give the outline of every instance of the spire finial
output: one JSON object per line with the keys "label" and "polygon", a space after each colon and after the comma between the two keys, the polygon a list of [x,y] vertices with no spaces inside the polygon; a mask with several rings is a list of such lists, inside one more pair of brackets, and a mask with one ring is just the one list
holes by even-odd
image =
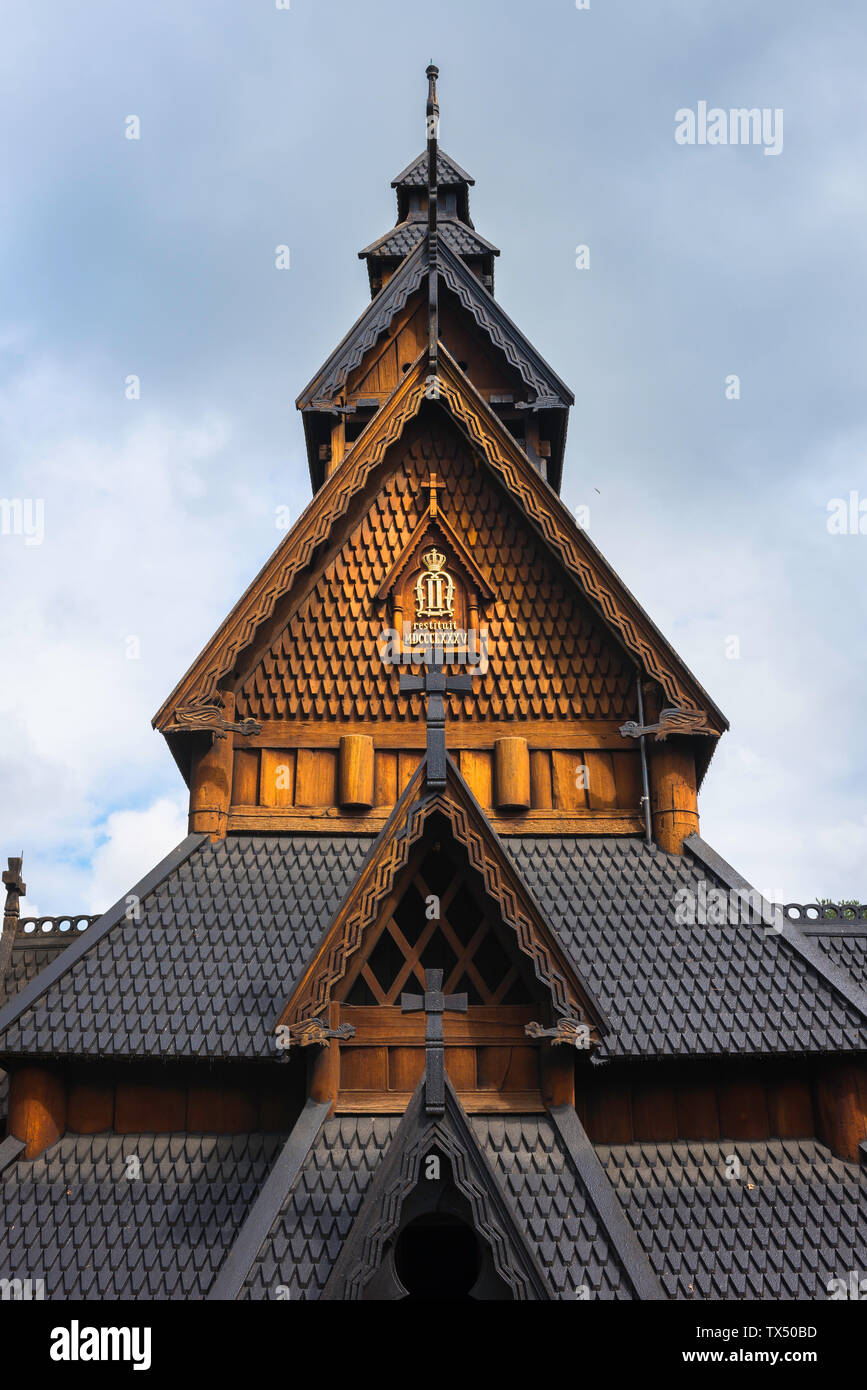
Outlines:
{"label": "spire finial", "polygon": [[437,179],[439,111],[436,90],[437,67],[431,62],[426,70],[429,85],[426,112],[428,195],[428,355],[428,380],[435,380],[438,372],[438,294]]}
{"label": "spire finial", "polygon": [[427,139],[438,139],[438,126],[439,110],[436,87],[436,80],[439,74],[439,68],[431,61],[426,70],[426,75],[428,79],[428,95],[426,108],[427,124]]}

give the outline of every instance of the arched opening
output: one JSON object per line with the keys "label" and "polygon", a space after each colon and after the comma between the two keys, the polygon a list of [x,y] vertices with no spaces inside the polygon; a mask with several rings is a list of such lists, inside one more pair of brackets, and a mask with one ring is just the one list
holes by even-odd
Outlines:
{"label": "arched opening", "polygon": [[396,1245],[394,1258],[396,1272],[411,1301],[454,1301],[469,1300],[480,1273],[481,1257],[478,1240],[472,1227],[455,1215],[444,1213],[430,1213],[412,1220],[401,1232]]}

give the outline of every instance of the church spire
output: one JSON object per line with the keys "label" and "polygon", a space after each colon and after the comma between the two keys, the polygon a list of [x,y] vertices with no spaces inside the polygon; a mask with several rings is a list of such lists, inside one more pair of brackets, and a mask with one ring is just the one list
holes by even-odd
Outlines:
{"label": "church spire", "polygon": [[439,111],[436,90],[437,67],[431,62],[426,70],[428,81],[428,94],[426,110],[427,143],[428,217],[428,371],[430,377],[436,378],[438,370],[438,340],[439,334],[438,311],[438,266],[437,199],[438,191],[437,168]]}

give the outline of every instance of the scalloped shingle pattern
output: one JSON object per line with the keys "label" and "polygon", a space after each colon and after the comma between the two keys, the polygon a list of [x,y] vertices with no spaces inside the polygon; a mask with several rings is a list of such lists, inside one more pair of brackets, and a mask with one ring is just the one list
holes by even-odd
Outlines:
{"label": "scalloped shingle pattern", "polygon": [[291,1300],[314,1300],[320,1297],[336,1259],[352,1225],[370,1181],[400,1123],[400,1117],[344,1116],[327,1120],[314,1143],[296,1182],[291,1188],[249,1272],[239,1297],[245,1300],[265,1300],[288,1295]]}
{"label": "scalloped shingle pattern", "polygon": [[483,617],[489,629],[489,670],[474,679],[474,697],[450,699],[452,717],[474,720],[489,718],[632,718],[634,714],[634,667],[564,576],[558,576],[551,557],[518,514],[474,465],[457,430],[443,421],[434,434],[421,422],[409,428],[398,447],[402,452],[367,514],[356,526],[237,694],[238,718],[275,719],[419,719],[423,713],[422,697],[398,696],[399,671],[382,663],[377,644],[386,616],[374,596],[427,508],[427,495],[422,485],[433,470],[443,482],[438,504],[490,580],[496,596]]}
{"label": "scalloped shingle pattern", "polygon": [[[199,1299],[204,1297],[233,1242],[284,1140],[275,1135],[141,1135],[66,1136],[36,1160],[14,1162],[0,1178],[4,1217],[0,1230],[0,1269],[6,1278],[44,1279],[46,1299]],[[140,1179],[127,1178],[129,1157],[140,1160]]]}
{"label": "scalloped shingle pattern", "polygon": [[[838,1159],[816,1140],[795,1141],[647,1144],[595,1147],[609,1178],[668,1296],[675,1299],[828,1299],[830,1280],[867,1270],[867,1170]],[[726,1179],[726,1158],[735,1155],[741,1164],[740,1178]]]}
{"label": "scalloped shingle pattern", "polygon": [[813,944],[821,949],[835,965],[846,971],[861,989],[867,989],[867,932],[857,934],[853,933],[830,935],[806,932]]}
{"label": "scalloped shingle pattern", "polygon": [[358,874],[371,842],[370,837],[342,836],[275,837],[240,835],[200,846],[142,901],[140,921],[121,920],[7,1029],[1,1041],[6,1052],[74,1053],[80,1056],[229,1057],[257,1059],[274,1054],[270,1031],[310,955]]}
{"label": "scalloped shingle pattern", "polygon": [[[475,180],[442,150],[438,148],[436,168],[438,186],[451,187],[465,183],[473,184]],[[393,181],[394,186],[426,187],[428,179],[428,157],[426,149]]]}
{"label": "scalloped shingle pattern", "polygon": [[689,926],[677,923],[678,893],[691,893],[697,903],[702,893],[724,886],[690,857],[648,850],[640,838],[505,837],[503,842],[543,912],[612,1024],[599,1052],[602,1057],[815,1053],[829,1051],[859,1051],[867,1049],[867,1021],[780,936],[738,921],[737,909],[724,926]]}
{"label": "scalloped shingle pattern", "polygon": [[[427,222],[413,221],[399,224],[360,254],[375,258],[380,257],[406,257],[426,237]],[[497,254],[496,249],[465,224],[455,219],[443,219],[438,224],[438,229],[444,241],[458,256],[481,256]]]}
{"label": "scalloped shingle pattern", "polygon": [[473,1116],[470,1122],[511,1204],[521,1218],[532,1247],[557,1299],[574,1300],[583,1286],[591,1299],[632,1299],[631,1288],[590,1199],[562,1147],[550,1120],[537,1116]]}

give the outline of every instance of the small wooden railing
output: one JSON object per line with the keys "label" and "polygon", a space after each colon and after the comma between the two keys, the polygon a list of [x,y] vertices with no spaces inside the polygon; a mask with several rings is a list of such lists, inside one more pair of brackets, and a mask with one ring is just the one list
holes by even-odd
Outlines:
{"label": "small wooden railing", "polygon": [[73,914],[67,915],[28,917],[20,917],[16,934],[16,944],[54,944],[78,937],[91,925],[98,920],[98,915]]}
{"label": "small wooden railing", "polygon": [[806,933],[831,930],[839,931],[854,928],[859,932],[867,932],[867,904],[857,903],[812,903],[804,904],[790,903],[783,906],[783,914],[785,919],[797,925]]}

